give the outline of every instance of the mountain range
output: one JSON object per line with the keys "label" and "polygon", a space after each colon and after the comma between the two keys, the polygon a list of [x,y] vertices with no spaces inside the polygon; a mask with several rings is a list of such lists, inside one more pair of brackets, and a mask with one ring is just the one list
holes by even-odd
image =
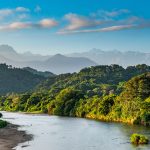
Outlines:
{"label": "mountain range", "polygon": [[21,54],[22,53],[17,53],[11,46],[5,45],[1,45],[0,48],[0,63],[5,63],[9,65],[11,65],[15,67],[22,67],[20,68],[26,67],[30,67],[36,69],[40,71],[49,71],[54,73],[55,74],[67,73],[70,72],[70,73],[79,71],[83,68],[86,67],[98,65],[95,62],[87,58],[83,57],[72,57],[66,56],[59,54],[52,56],[49,55],[45,56],[37,54],[33,54],[29,52]]}
{"label": "mountain range", "polygon": [[99,65],[105,65],[118,64],[124,67],[140,64],[145,64],[150,65],[150,53],[139,52],[135,51],[129,51],[123,52],[116,50],[109,51],[105,51],[98,49],[93,49],[89,51],[80,53],[72,53],[64,55],[60,54],[52,55],[45,55],[45,56],[38,54],[32,54],[31,52],[19,53],[14,50],[11,46],[7,45],[0,45],[0,63],[7,63],[5,64],[11,65],[15,67],[21,67],[19,68],[29,67],[28,69],[31,71],[29,68],[33,68],[38,70],[41,71],[49,71],[54,73],[55,74],[79,72],[82,68]]}
{"label": "mountain range", "polygon": [[127,51],[123,52],[116,50],[109,51],[105,51],[98,49],[93,49],[91,50],[86,52],[80,53],[73,53],[68,55],[68,56],[77,57],[85,57],[90,59],[96,62],[97,64],[102,65],[107,65],[116,64],[120,65],[124,67],[131,66],[139,64],[145,64],[150,65],[150,53],[147,53],[135,51]]}

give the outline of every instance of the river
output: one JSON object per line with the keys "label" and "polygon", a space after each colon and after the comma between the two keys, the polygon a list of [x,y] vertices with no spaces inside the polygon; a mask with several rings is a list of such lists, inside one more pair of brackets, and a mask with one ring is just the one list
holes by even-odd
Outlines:
{"label": "river", "polygon": [[129,142],[129,138],[132,133],[139,133],[144,134],[150,137],[150,129],[142,126],[135,126],[118,123],[109,123],[92,120],[77,118],[60,117],[56,116],[40,115],[35,115],[16,113],[3,112],[4,119],[14,124],[21,125],[20,130],[25,130],[28,134],[33,134],[34,138],[33,140],[28,142],[19,144],[15,149],[18,150],[150,150],[150,145],[137,146],[139,147],[134,146]]}

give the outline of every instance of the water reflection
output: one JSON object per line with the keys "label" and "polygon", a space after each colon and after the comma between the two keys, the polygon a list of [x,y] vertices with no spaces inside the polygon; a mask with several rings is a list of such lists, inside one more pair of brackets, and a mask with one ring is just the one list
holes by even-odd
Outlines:
{"label": "water reflection", "polygon": [[129,126],[125,124],[115,123],[110,123],[102,122],[91,120],[76,118],[59,117],[55,116],[41,115],[30,115],[15,113],[10,113],[4,112],[4,117],[12,123],[16,124],[21,125],[20,130],[25,130],[29,133],[34,134],[34,140],[21,144],[15,149],[18,150],[73,150],[150,150],[150,145],[146,146],[135,147],[129,143],[129,138],[132,133],[141,133],[150,136],[150,128],[139,126]]}

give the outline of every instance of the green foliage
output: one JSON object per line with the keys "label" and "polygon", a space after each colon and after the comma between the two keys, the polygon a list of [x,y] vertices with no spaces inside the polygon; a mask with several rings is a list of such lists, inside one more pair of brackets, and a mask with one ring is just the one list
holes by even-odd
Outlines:
{"label": "green foliage", "polygon": [[122,114],[122,118],[130,120],[129,122],[132,122],[138,124],[145,124],[149,125],[150,123],[150,119],[149,115],[150,111],[150,104],[148,99],[150,95],[150,73],[147,73],[133,78],[126,83],[123,92],[120,94],[119,99],[119,105],[121,106]]}
{"label": "green foliage", "polygon": [[42,71],[38,71],[35,69],[29,67],[25,67],[22,69],[30,72],[33,74],[38,75],[43,77],[47,77],[45,78],[50,77],[56,76],[52,73],[47,71],[43,72]]}
{"label": "green foliage", "polygon": [[55,101],[54,99],[51,103],[50,101],[49,108],[49,113],[52,114],[64,116],[74,116],[74,110],[75,112],[74,108],[76,104],[80,99],[81,98],[83,97],[83,94],[81,94],[81,91],[75,90],[71,88],[68,88],[63,90],[56,96]]}
{"label": "green foliage", "polygon": [[123,96],[127,98],[128,99],[132,99],[136,97],[136,98],[138,97],[145,100],[146,98],[150,96],[150,73],[146,74],[145,74],[135,77],[128,82],[127,82],[125,86],[125,90],[123,94]]}
{"label": "green foliage", "polygon": [[3,128],[7,126],[7,122],[6,121],[0,120],[0,128]]}
{"label": "green foliage", "polygon": [[44,77],[30,73],[31,72],[22,69],[16,68],[12,68],[12,66],[9,66],[5,64],[0,64],[0,94],[2,95],[10,93],[21,93],[32,90],[37,86],[40,82],[45,80],[45,77]]}
{"label": "green foliage", "polygon": [[149,126],[150,124],[150,113],[148,112],[144,112],[141,116],[141,123],[147,126]]}
{"label": "green foliage", "polygon": [[125,69],[120,66],[116,65],[112,65],[110,66],[101,66],[91,67],[83,69],[78,73],[69,74],[63,74],[56,76],[50,77],[43,82],[31,93],[27,92],[23,94],[9,94],[0,97],[0,110],[17,111],[33,112],[37,112],[48,113],[52,115],[68,116],[83,117],[108,121],[115,121],[146,125],[146,126],[150,126],[150,73],[145,73],[150,71],[150,67],[145,65],[130,66]]}
{"label": "green foliage", "polygon": [[115,96],[114,95],[112,96],[111,94],[110,96],[106,96],[102,99],[104,100],[101,100],[99,107],[99,113],[103,115],[107,115],[111,110],[111,109],[114,104],[114,100]]}
{"label": "green foliage", "polygon": [[81,90],[89,96],[91,97],[95,95],[106,95],[110,93],[117,94],[119,94],[123,89],[124,82],[127,81],[133,77],[150,71],[150,67],[145,65],[141,65],[128,67],[125,69],[122,67],[118,65],[113,65],[109,66],[105,65],[107,66],[96,66],[82,69],[79,73],[67,74],[62,74],[57,76],[51,77],[50,77],[44,82],[40,84],[37,90],[44,91],[55,89],[58,89],[54,92],[58,93],[63,89],[70,87],[72,87],[78,90]]}
{"label": "green foliage", "polygon": [[141,144],[148,144],[149,141],[147,137],[143,135],[137,134],[132,134],[130,138],[131,143],[134,144],[138,145]]}

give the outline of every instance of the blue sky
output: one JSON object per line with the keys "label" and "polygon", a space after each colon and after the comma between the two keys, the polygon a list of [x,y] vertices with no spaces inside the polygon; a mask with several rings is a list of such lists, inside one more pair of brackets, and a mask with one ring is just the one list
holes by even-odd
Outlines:
{"label": "blue sky", "polygon": [[149,8],[150,4],[150,0],[0,0],[0,44],[8,44],[12,46],[19,52],[30,51],[34,53],[48,54],[63,53],[67,53],[87,51],[93,48],[98,48],[104,50],[112,50],[116,49],[122,51],[137,51],[150,52],[150,10]]}

